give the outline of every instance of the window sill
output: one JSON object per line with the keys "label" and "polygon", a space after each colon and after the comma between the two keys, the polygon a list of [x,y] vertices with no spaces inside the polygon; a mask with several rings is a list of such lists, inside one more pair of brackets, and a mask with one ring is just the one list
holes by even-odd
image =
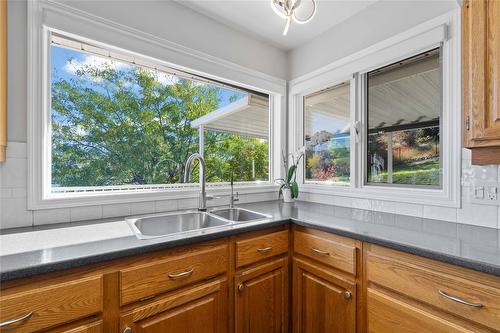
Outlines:
{"label": "window sill", "polygon": [[420,188],[402,187],[393,187],[369,185],[358,188],[348,186],[334,185],[303,184],[298,186],[301,192],[315,194],[346,197],[359,199],[378,200],[407,203],[428,205],[435,206],[453,207],[455,208],[460,207],[460,201],[458,200],[443,189]]}
{"label": "window sill", "polygon": [[[199,198],[199,187],[195,185],[193,186],[187,186],[183,188],[167,189],[136,190],[114,191],[107,192],[67,193],[50,194],[37,202],[31,202],[29,206],[29,210],[36,210],[58,208],[65,208],[126,203],[154,201]],[[234,185],[234,191],[240,194],[252,194],[273,192],[278,190],[278,186],[266,182],[264,183],[238,184]],[[230,188],[229,184],[219,185],[211,184],[207,184],[206,190],[208,195],[220,196],[229,195]]]}

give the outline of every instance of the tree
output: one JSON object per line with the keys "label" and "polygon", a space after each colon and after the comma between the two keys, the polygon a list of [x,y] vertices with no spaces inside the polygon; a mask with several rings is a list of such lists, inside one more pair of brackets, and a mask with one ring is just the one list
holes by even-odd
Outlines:
{"label": "tree", "polygon": [[[89,64],[80,67],[71,78],[55,77],[52,86],[52,186],[93,186],[135,184],[168,184],[182,182],[184,173],[184,164],[190,154],[198,151],[198,130],[191,128],[191,121],[216,109],[219,104],[218,87],[175,77],[137,66],[128,65],[118,68],[111,63],[105,63],[98,66]],[[236,137],[221,133],[206,141],[206,150],[221,149],[219,155],[224,157],[210,157],[209,179],[227,180],[227,169],[221,175],[219,170],[213,170],[212,166],[223,165],[227,168],[227,157],[233,157],[238,163],[237,179],[240,175],[246,180],[251,172],[252,159],[265,160],[267,156],[260,153],[267,148],[267,143],[253,138]],[[267,175],[267,169],[258,168]]]}

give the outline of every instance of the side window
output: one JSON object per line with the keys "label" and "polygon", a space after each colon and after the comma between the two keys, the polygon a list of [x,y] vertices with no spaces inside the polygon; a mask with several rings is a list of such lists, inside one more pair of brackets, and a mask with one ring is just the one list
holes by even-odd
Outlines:
{"label": "side window", "polygon": [[350,130],[351,126],[350,113],[350,83],[346,82],[307,96],[304,99],[304,139],[306,148],[305,163],[305,182],[319,183],[350,184]]}
{"label": "side window", "polygon": [[440,55],[440,47],[424,53],[375,70],[367,73],[367,143],[366,184],[375,184],[438,187],[442,187],[441,172],[441,151],[440,142],[442,102],[442,75]]}

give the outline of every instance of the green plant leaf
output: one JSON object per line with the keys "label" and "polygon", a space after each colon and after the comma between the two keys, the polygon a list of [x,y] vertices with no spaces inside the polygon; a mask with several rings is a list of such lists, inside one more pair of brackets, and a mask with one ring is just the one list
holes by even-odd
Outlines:
{"label": "green plant leaf", "polygon": [[287,182],[290,183],[292,179],[296,169],[296,165],[293,165],[289,167],[288,172],[287,178]]}
{"label": "green plant leaf", "polygon": [[294,181],[290,183],[291,195],[294,199],[298,197],[299,190],[297,182]]}

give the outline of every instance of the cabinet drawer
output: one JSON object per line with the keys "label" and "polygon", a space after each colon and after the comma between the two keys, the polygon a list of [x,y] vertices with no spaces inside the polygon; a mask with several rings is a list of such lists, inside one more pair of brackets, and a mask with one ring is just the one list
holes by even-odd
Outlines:
{"label": "cabinet drawer", "polygon": [[26,317],[25,319],[2,328],[11,332],[30,332],[37,331],[66,323],[98,313],[102,311],[102,276],[100,275],[55,284],[18,292],[7,290],[0,297],[0,322],[14,320],[19,318]]}
{"label": "cabinet drawer", "polygon": [[356,274],[356,248],[354,244],[350,245],[343,243],[340,236],[332,235],[328,235],[328,238],[317,235],[310,234],[296,230],[294,233],[294,250],[295,252],[318,261],[322,263],[352,274]]}
{"label": "cabinet drawer", "polygon": [[371,282],[405,295],[416,300],[426,303],[444,311],[498,330],[500,321],[500,289],[489,285],[464,278],[462,269],[456,268],[456,274],[447,273],[439,270],[438,264],[431,262],[437,267],[431,269],[406,255],[399,258],[379,253],[368,251],[367,262],[367,279]]}
{"label": "cabinet drawer", "polygon": [[121,304],[123,305],[136,301],[189,284],[224,273],[227,269],[228,265],[227,252],[227,244],[219,244],[215,244],[196,246],[189,250],[161,259],[149,259],[147,263],[134,265],[133,267],[127,268],[120,271]]}
{"label": "cabinet drawer", "polygon": [[228,295],[227,280],[224,278],[218,278],[211,281],[183,288],[168,294],[160,297],[156,300],[145,305],[139,306],[127,312],[120,315],[120,328],[119,332],[125,332],[131,330],[132,333],[180,333],[184,332],[201,333],[227,333],[228,323],[227,319],[228,311],[227,305]]}
{"label": "cabinet drawer", "polygon": [[284,230],[282,231],[276,232],[260,236],[236,241],[236,266],[239,267],[243,266],[268,258],[288,252],[288,230]]}
{"label": "cabinet drawer", "polygon": [[368,288],[367,295],[368,323],[368,333],[384,333],[388,332],[409,333],[418,333],[422,332],[433,333],[473,333],[474,331],[468,329],[430,312],[423,310],[398,299],[394,298],[376,290]]}

